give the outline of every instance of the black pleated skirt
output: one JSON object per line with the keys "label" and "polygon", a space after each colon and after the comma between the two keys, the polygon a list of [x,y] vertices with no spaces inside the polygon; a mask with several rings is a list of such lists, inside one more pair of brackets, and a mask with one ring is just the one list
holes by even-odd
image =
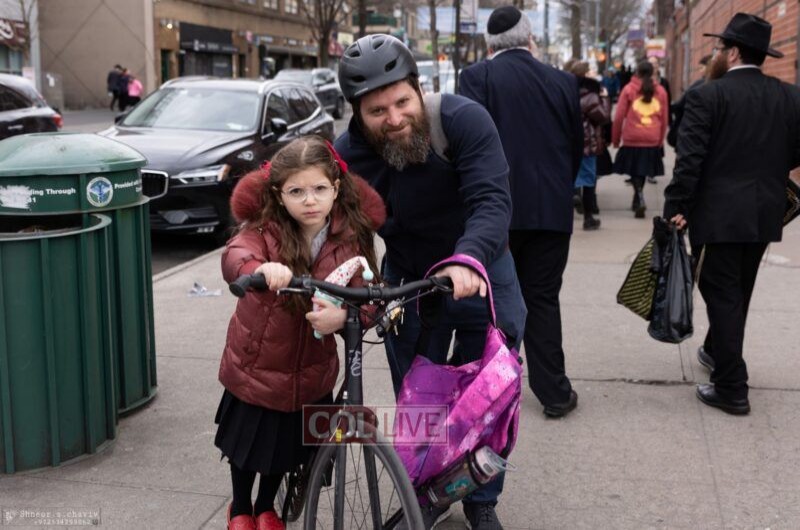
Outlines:
{"label": "black pleated skirt", "polygon": [[619,174],[644,177],[649,176],[655,177],[664,175],[663,156],[663,149],[659,147],[642,147],[622,146],[617,153],[614,163],[614,172]]}
{"label": "black pleated skirt", "polygon": [[[214,444],[222,451],[222,456],[242,470],[254,471],[263,474],[281,474],[289,471],[307,460],[311,446],[303,446],[303,411],[284,412],[253,405],[242,401],[225,389],[216,414],[215,422],[218,426]],[[332,396],[327,396],[316,404],[332,404]]]}

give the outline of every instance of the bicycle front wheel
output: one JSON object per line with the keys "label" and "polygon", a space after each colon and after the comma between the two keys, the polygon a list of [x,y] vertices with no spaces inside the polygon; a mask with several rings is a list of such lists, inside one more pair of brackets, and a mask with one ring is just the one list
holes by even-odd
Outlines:
{"label": "bicycle front wheel", "polygon": [[[389,530],[403,523],[403,528],[416,529],[423,528],[423,521],[416,495],[403,465],[393,447],[375,432],[370,443],[348,442],[320,447],[311,470],[308,486],[308,496],[305,509],[305,530],[384,529]],[[363,432],[363,424],[359,423],[359,429]]]}

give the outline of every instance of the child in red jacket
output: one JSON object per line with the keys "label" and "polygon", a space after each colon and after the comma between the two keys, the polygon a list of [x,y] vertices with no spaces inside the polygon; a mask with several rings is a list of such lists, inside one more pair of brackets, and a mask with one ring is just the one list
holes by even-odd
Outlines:
{"label": "child in red jacket", "polygon": [[669,106],[665,89],[653,81],[653,65],[645,60],[638,64],[636,74],[625,87],[620,95],[612,127],[612,140],[614,147],[622,146],[615,157],[614,168],[615,173],[630,175],[634,189],[632,208],[637,218],[644,218],[646,207],[643,195],[643,188],[646,177],[664,175],[664,170],[662,157],[664,140],[668,124]]}
{"label": "child in red jacket", "polygon": [[[241,228],[229,242],[222,258],[223,275],[229,283],[244,274],[264,273],[270,288],[266,292],[249,292],[240,300],[230,323],[218,376],[225,389],[215,420],[219,426],[214,443],[229,460],[233,487],[233,500],[228,512],[228,528],[238,530],[264,530],[285,528],[274,510],[274,500],[283,475],[304,461],[307,455],[302,443],[302,405],[330,402],[339,366],[335,340],[330,334],[344,326],[346,312],[327,301],[314,299],[319,310],[313,311],[308,300],[298,297],[279,298],[275,291],[288,285],[292,275],[309,274],[322,280],[342,263],[355,256],[365,256],[373,272],[377,270],[373,239],[375,231],[385,219],[385,208],[379,196],[363,180],[350,173],[330,143],[318,137],[304,137],[287,144],[261,169],[242,178],[231,199],[232,211]],[[261,475],[257,500],[252,505],[252,490],[257,472]],[[315,330],[324,335],[321,340],[312,336]]]}

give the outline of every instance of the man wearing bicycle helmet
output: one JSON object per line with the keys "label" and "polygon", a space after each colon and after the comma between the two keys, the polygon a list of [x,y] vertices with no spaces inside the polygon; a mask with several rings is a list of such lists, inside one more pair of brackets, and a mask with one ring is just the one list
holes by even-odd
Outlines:
{"label": "man wearing bicycle helmet", "polygon": [[[432,266],[454,254],[466,254],[480,261],[488,269],[500,326],[510,337],[522,337],[526,311],[508,244],[511,203],[508,179],[509,169],[495,125],[486,110],[477,103],[458,95],[442,95],[438,114],[427,109],[418,82],[418,69],[411,53],[401,41],[388,35],[372,35],[361,38],[345,50],[339,69],[339,80],[343,93],[354,108],[348,129],[336,142],[336,148],[353,170],[364,177],[386,201],[388,218],[379,233],[386,243],[384,277],[390,285],[421,279]],[[423,354],[435,362],[446,364],[449,347],[455,332],[454,355],[450,362],[460,364],[478,359],[483,351],[488,315],[485,301],[486,285],[472,269],[460,266],[448,266],[439,273],[453,279],[454,297],[446,302]],[[421,328],[415,305],[410,305],[396,335],[391,333],[385,345],[396,394],[414,357]],[[502,529],[494,509],[503,484],[502,476],[464,499],[464,512],[471,529]],[[450,513],[436,509],[423,509],[427,529],[431,528]],[[447,146],[441,153],[436,150],[431,137],[442,134]]]}

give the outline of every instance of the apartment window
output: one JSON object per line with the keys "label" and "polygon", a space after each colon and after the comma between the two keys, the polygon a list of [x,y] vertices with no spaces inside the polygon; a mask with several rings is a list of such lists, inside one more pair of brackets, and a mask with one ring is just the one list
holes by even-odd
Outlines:
{"label": "apartment window", "polygon": [[285,3],[285,12],[292,14],[297,14],[298,12],[298,0],[286,0]]}
{"label": "apartment window", "polygon": [[263,3],[263,7],[270,9],[277,10],[278,10],[279,6],[278,0],[264,0]]}

